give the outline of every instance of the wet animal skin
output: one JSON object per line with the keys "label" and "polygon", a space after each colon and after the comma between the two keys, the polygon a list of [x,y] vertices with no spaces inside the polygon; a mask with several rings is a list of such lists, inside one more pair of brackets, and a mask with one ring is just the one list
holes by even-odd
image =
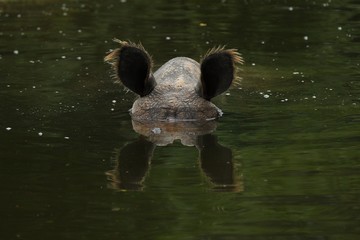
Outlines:
{"label": "wet animal skin", "polygon": [[140,96],[134,103],[130,111],[133,120],[144,121],[199,121],[216,119],[222,115],[222,111],[209,100],[226,91],[234,81],[236,74],[237,65],[243,63],[243,59],[236,49],[227,49],[220,47],[210,49],[201,60],[200,63],[192,59],[185,57],[177,57],[170,60],[153,73],[152,71],[153,65],[152,59],[142,45],[115,39],[114,41],[120,44],[120,47],[112,51],[105,57],[105,61],[111,64],[115,74],[116,81],[121,83],[130,90]]}

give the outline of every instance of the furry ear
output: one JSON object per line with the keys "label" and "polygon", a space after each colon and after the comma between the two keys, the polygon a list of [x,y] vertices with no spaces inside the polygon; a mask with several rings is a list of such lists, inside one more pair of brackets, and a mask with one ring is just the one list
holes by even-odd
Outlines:
{"label": "furry ear", "polygon": [[233,81],[235,77],[236,68],[236,64],[242,64],[243,60],[239,54],[236,49],[224,49],[224,47],[217,47],[209,50],[201,61],[201,77],[202,89],[201,93],[202,97],[208,100],[222,93],[228,89]]}
{"label": "furry ear", "polygon": [[142,97],[147,95],[155,88],[156,82],[153,76],[151,71],[152,67],[152,61],[150,55],[146,51],[141,44],[135,44],[131,42],[122,41],[117,39],[113,39],[120,44],[120,48],[116,49],[111,52],[104,58],[105,62],[109,62],[113,67],[117,78],[122,82],[124,86]]}

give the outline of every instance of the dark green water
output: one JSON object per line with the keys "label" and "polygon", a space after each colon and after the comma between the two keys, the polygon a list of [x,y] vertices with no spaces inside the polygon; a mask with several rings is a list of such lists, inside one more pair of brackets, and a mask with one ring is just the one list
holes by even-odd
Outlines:
{"label": "dark green water", "polygon": [[[201,239],[205,240],[236,239],[358,239],[360,235],[360,6],[358,1],[315,0],[311,1],[209,1],[131,1],[56,1],[0,1],[0,239]],[[212,46],[224,44],[241,52],[246,62],[239,73],[242,82],[213,101],[225,112],[212,134],[198,137],[204,148],[184,146],[179,142],[156,148],[134,131],[128,111],[136,97],[111,81],[109,66],[103,63],[105,53],[117,45],[110,40],[115,37],[141,42],[154,58],[156,67],[175,56],[187,56],[197,60]],[[133,172],[141,182],[136,184],[123,177],[126,171]]]}

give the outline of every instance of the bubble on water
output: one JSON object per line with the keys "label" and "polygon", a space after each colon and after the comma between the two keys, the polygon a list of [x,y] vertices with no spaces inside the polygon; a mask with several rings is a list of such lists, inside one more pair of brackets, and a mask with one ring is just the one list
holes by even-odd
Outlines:
{"label": "bubble on water", "polygon": [[250,65],[254,66],[257,64],[253,63]]}
{"label": "bubble on water", "polygon": [[311,97],[314,99],[318,98],[314,95]]}
{"label": "bubble on water", "polygon": [[23,16],[21,14],[17,14],[17,18],[21,18]]}
{"label": "bubble on water", "polygon": [[42,136],[43,134],[44,133],[40,132],[39,131],[38,136]]}
{"label": "bubble on water", "polygon": [[126,3],[128,1],[126,0],[120,0],[121,3]]}
{"label": "bubble on water", "polygon": [[115,109],[113,108],[110,109],[111,111],[115,111]]}
{"label": "bubble on water", "polygon": [[113,101],[111,102],[115,104],[116,102],[116,100],[111,100]]}
{"label": "bubble on water", "polygon": [[75,59],[80,60],[82,60],[82,58],[83,57],[79,56]]}
{"label": "bubble on water", "polygon": [[155,134],[160,134],[161,133],[161,129],[159,128],[153,128],[151,131]]}
{"label": "bubble on water", "polygon": [[172,37],[168,36],[164,39],[169,40],[171,40],[171,38]]}
{"label": "bubble on water", "polygon": [[12,52],[16,55],[18,55],[19,54],[19,50],[15,50]]}
{"label": "bubble on water", "polygon": [[62,55],[64,56],[61,56],[62,59],[66,59],[66,56]]}
{"label": "bubble on water", "polygon": [[7,127],[6,130],[9,131],[13,128],[10,127]]}
{"label": "bubble on water", "polygon": [[340,26],[337,28],[340,32],[342,29],[342,27]]}
{"label": "bubble on water", "polygon": [[267,99],[268,98],[271,96],[267,94],[264,94],[263,97]]}
{"label": "bubble on water", "polygon": [[65,136],[64,139],[69,140],[70,138],[71,137]]}
{"label": "bubble on water", "polygon": [[80,29],[77,30],[78,33],[82,33],[82,30]]}
{"label": "bubble on water", "polygon": [[294,9],[291,5],[288,9],[289,11],[293,11]]}
{"label": "bubble on water", "polygon": [[230,93],[227,93],[224,95],[229,96],[230,96]]}
{"label": "bubble on water", "polygon": [[41,30],[41,27],[37,27],[36,30],[39,31]]}
{"label": "bubble on water", "polygon": [[308,36],[304,36],[303,39],[306,41],[309,39]]}

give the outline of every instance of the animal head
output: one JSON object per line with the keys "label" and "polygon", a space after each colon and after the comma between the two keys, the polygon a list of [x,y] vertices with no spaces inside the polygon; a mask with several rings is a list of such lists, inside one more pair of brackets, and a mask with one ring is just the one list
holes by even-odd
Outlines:
{"label": "animal head", "polygon": [[234,81],[236,74],[237,65],[243,63],[243,59],[236,49],[226,49],[222,47],[213,48],[208,51],[199,63],[189,58],[183,57],[178,57],[170,60],[153,73],[153,62],[151,57],[142,45],[115,39],[114,41],[120,44],[120,47],[112,51],[105,57],[105,61],[110,63],[115,73],[115,79],[133,92],[139,95],[139,98],[135,101],[131,110],[130,109],[133,120],[146,121],[193,121],[214,119],[222,115],[222,111],[209,101],[228,89]]}

